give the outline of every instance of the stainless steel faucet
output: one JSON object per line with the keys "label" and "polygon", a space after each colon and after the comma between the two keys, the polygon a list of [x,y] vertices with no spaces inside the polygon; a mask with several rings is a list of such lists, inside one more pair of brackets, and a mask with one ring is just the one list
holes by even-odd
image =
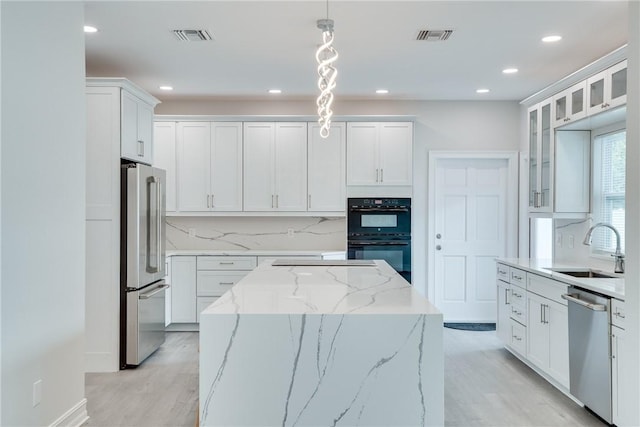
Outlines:
{"label": "stainless steel faucet", "polygon": [[621,253],[621,238],[620,234],[616,228],[611,225],[607,223],[600,222],[592,226],[587,232],[585,238],[583,242],[584,245],[591,245],[592,233],[594,229],[601,226],[611,229],[615,233],[616,239],[616,252],[612,255],[615,259],[615,263],[614,270],[615,273],[624,273],[625,267],[624,254]]}

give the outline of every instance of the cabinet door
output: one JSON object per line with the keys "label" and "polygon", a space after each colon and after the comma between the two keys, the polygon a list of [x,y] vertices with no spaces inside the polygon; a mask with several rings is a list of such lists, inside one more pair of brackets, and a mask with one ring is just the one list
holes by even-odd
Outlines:
{"label": "cabinet door", "polygon": [[210,207],[210,122],[181,122],[177,124],[178,166],[177,170],[178,176],[178,211],[207,211]]}
{"label": "cabinet door", "polygon": [[199,323],[200,321],[200,316],[203,310],[204,310],[210,305],[214,303],[219,297],[198,297],[197,299],[196,316],[196,322]]}
{"label": "cabinet door", "polygon": [[377,123],[348,123],[347,132],[347,185],[378,185],[379,173],[377,154],[378,140],[378,131],[379,127]]}
{"label": "cabinet door", "polygon": [[609,97],[607,108],[613,108],[627,103],[627,60],[613,66],[609,69],[608,90],[607,94]]}
{"label": "cabinet door", "polygon": [[211,123],[211,167],[210,171],[211,181],[211,195],[210,206],[213,211],[242,211],[242,124],[238,122],[230,122],[228,123]]}
{"label": "cabinet door", "polygon": [[546,370],[549,363],[549,329],[544,318],[545,314],[545,299],[529,292],[527,301],[528,307],[528,321],[527,326],[528,330],[527,339],[527,358],[533,363],[539,367]]}
{"label": "cabinet door", "polygon": [[379,130],[379,182],[383,185],[412,185],[412,154],[413,128],[412,123],[381,123]]}
{"label": "cabinet door", "polygon": [[539,183],[539,175],[538,171],[539,163],[539,151],[538,130],[539,112],[536,106],[528,111],[528,128],[529,150],[529,205],[530,211],[537,207],[538,203]]}
{"label": "cabinet door", "polygon": [[511,340],[510,333],[511,335],[510,320],[511,309],[509,302],[509,284],[498,280],[497,283],[497,323],[496,328],[498,337],[504,344],[509,344]]}
{"label": "cabinet door", "polygon": [[138,98],[122,89],[121,106],[121,157],[129,160],[140,161],[144,158],[144,144],[138,141]]}
{"label": "cabinet door", "polygon": [[330,135],[327,139],[321,138],[319,134],[320,125],[315,124],[308,124],[308,211],[317,211],[345,212],[346,203],[346,184],[345,180],[346,168],[345,155],[346,157],[345,146],[346,129],[344,123],[332,123]]}
{"label": "cabinet door", "polygon": [[623,61],[606,70],[593,76],[587,80],[588,100],[588,105],[587,110],[589,115],[598,113],[606,110],[626,103],[627,93],[627,61]]}
{"label": "cabinet door", "polygon": [[275,193],[276,197],[275,204],[276,209],[282,211],[307,211],[307,123],[276,123],[275,132]]}
{"label": "cabinet door", "polygon": [[552,158],[553,152],[551,118],[551,100],[542,104],[540,110],[540,150],[540,185],[541,183],[539,207],[543,211],[547,212],[551,210],[551,202],[553,195],[553,182],[552,178],[553,164]]}
{"label": "cabinet door", "polygon": [[554,127],[561,126],[570,122],[578,120],[586,116],[586,81],[583,81],[558,94],[553,97],[554,103]]}
{"label": "cabinet door", "polygon": [[562,385],[569,389],[569,359],[568,336],[568,311],[567,306],[550,300],[546,300],[546,306],[542,308],[545,312],[543,317],[546,322],[549,336],[549,358],[548,373]]}
{"label": "cabinet door", "polygon": [[154,125],[154,161],[153,166],[166,170],[166,210],[168,214],[177,210],[176,197],[176,127],[175,122],[156,122]]}
{"label": "cabinet door", "polygon": [[140,162],[149,164],[153,163],[154,150],[153,135],[153,108],[149,105],[141,101],[137,102],[137,136],[138,142],[142,147],[142,157]]}
{"label": "cabinet door", "polygon": [[244,211],[268,211],[275,210],[274,169],[275,124],[271,123],[244,123],[244,170],[243,174],[244,206]]}
{"label": "cabinet door", "polygon": [[591,159],[590,155],[591,141],[591,131],[567,131],[557,130],[555,136],[555,168],[557,172],[555,176],[555,195],[554,212],[590,212],[590,171]]}
{"label": "cabinet door", "polygon": [[631,368],[630,364],[632,360],[625,356],[622,349],[625,345],[626,337],[626,330],[612,325],[611,330],[612,372],[612,394],[613,424],[620,426],[626,426],[633,425],[634,416],[633,412],[637,409],[637,403],[630,398],[632,394],[629,389],[631,383],[631,379],[628,374]]}
{"label": "cabinet door", "polygon": [[170,258],[172,263],[171,268],[171,290],[171,317],[173,323],[192,323],[196,322],[196,256],[174,256]]}

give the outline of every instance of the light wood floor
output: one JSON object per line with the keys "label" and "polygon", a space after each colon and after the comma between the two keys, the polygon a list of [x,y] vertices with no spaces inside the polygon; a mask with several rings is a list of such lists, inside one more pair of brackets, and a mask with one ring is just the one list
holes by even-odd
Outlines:
{"label": "light wood floor", "polygon": [[[472,332],[455,330],[444,328],[445,356],[445,425],[450,426],[537,426],[603,426],[604,424],[550,385],[503,348],[495,336],[495,332]],[[86,392],[90,419],[85,426],[194,426],[196,413],[198,389],[198,333],[170,332],[164,345],[137,369],[110,374],[86,374]]]}

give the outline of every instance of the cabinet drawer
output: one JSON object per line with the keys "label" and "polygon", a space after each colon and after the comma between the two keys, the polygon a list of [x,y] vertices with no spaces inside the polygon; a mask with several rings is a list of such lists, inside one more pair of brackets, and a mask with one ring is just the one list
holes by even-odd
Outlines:
{"label": "cabinet drawer", "polygon": [[505,282],[509,282],[510,274],[510,267],[506,265],[498,263],[497,265],[496,276],[499,280],[501,280]]}
{"label": "cabinet drawer", "polygon": [[511,305],[523,308],[526,308],[526,291],[521,288],[517,286],[511,286],[510,291],[510,297],[509,302]]}
{"label": "cabinet drawer", "polygon": [[568,287],[565,283],[543,277],[533,274],[529,274],[527,281],[527,290],[534,293],[563,305],[567,306],[567,301],[561,298],[561,295],[567,293]]}
{"label": "cabinet drawer", "polygon": [[511,313],[510,315],[511,319],[516,321],[524,325],[528,324],[527,323],[527,313],[526,306],[524,307],[517,306],[511,305]]}
{"label": "cabinet drawer", "polygon": [[237,257],[223,256],[197,256],[197,270],[253,270],[257,265],[257,261],[255,256],[241,256]]}
{"label": "cabinet drawer", "polygon": [[525,271],[511,267],[510,268],[510,276],[509,281],[511,284],[515,284],[525,288],[527,283],[526,282],[527,273]]}
{"label": "cabinet drawer", "polygon": [[611,324],[620,327],[621,329],[625,329],[625,319],[626,315],[625,306],[625,302],[615,299],[611,299]]}
{"label": "cabinet drawer", "polygon": [[197,300],[197,308],[196,319],[198,323],[200,322],[200,318],[201,312],[218,299],[218,297],[198,297]]}
{"label": "cabinet drawer", "polygon": [[247,271],[215,271],[199,270],[197,273],[197,296],[220,296],[247,275]]}
{"label": "cabinet drawer", "polygon": [[517,351],[523,355],[526,354],[526,327],[519,323],[513,320],[511,320],[510,324],[511,328],[511,332],[510,343],[512,348]]}

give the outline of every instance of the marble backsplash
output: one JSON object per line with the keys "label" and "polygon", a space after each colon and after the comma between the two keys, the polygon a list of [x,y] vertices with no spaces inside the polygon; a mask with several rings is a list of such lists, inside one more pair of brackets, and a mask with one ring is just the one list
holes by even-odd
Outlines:
{"label": "marble backsplash", "polygon": [[319,217],[268,217],[166,217],[167,250],[299,250],[346,251],[346,219],[342,217],[335,218]]}

